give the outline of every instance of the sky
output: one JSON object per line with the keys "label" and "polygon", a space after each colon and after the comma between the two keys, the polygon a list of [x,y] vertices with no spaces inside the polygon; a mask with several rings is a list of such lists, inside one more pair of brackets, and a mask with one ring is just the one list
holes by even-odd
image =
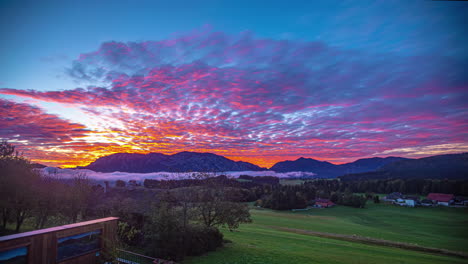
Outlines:
{"label": "sky", "polygon": [[402,156],[412,158],[468,151],[468,57],[467,2],[453,1],[148,1],[0,1],[0,138],[14,144],[28,158],[45,165],[66,167],[85,166],[99,157],[121,152],[174,154],[183,151],[209,152],[267,167],[279,161],[308,157],[340,164],[367,157]]}

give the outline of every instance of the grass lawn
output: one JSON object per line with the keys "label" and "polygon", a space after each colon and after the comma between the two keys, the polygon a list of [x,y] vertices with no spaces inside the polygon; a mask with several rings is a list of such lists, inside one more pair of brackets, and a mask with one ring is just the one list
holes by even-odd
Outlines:
{"label": "grass lawn", "polygon": [[[302,229],[308,229],[316,231],[345,234],[354,234],[376,238],[416,244],[431,247],[468,252],[468,208],[456,208],[440,207],[432,208],[422,207],[412,208],[383,204],[378,204],[368,203],[366,209],[358,209],[350,207],[338,206],[334,208],[324,209],[316,209],[295,213],[290,217],[292,226],[286,226]],[[261,222],[269,220],[268,214],[274,214],[274,211],[268,210],[269,211],[256,212],[254,218]],[[299,221],[305,217],[312,220]],[[278,223],[278,225],[283,226],[284,222]]]}
{"label": "grass lawn", "polygon": [[393,263],[468,263],[467,259],[435,255],[419,252],[387,247],[369,245],[287,232],[270,228],[269,226],[284,227],[342,234],[352,234],[396,241],[413,243],[426,246],[468,252],[468,213],[467,209],[453,208],[405,208],[386,205],[369,203],[367,209],[357,209],[349,207],[340,206],[328,209],[316,209],[299,212],[281,212],[269,210],[251,209],[253,223],[241,225],[238,231],[232,233],[224,229],[225,238],[234,241],[225,247],[200,257],[189,258],[183,263]]}

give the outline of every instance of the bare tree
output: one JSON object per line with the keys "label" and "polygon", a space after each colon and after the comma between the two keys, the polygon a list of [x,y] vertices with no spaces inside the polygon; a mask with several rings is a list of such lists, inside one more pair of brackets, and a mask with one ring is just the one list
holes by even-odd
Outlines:
{"label": "bare tree", "polygon": [[86,218],[90,201],[89,202],[90,195],[92,191],[92,186],[89,180],[86,175],[82,173],[77,173],[74,177],[69,185],[65,189],[63,195],[64,199],[64,203],[62,203],[62,210],[63,214],[67,217],[70,222],[75,223],[80,215],[82,218]]}
{"label": "bare tree", "polygon": [[58,209],[61,202],[63,202],[60,192],[56,191],[64,188],[64,184],[60,182],[60,180],[52,175],[42,175],[38,183],[36,190],[37,197],[36,198],[36,203],[34,213],[36,220],[35,228],[37,229],[45,227],[48,220],[51,216],[57,215],[59,211]]}
{"label": "bare tree", "polygon": [[5,229],[7,221],[12,220],[16,221],[16,232],[19,231],[24,221],[30,214],[34,207],[35,195],[35,191],[34,187],[37,183],[40,177],[38,173],[32,167],[30,162],[25,158],[19,155],[17,151],[15,154],[15,147],[6,141],[2,141],[0,144],[0,185],[1,201],[2,225]]}
{"label": "bare tree", "polygon": [[231,230],[238,228],[239,224],[251,222],[249,210],[247,205],[239,203],[240,190],[228,186],[229,179],[225,176],[212,176],[206,173],[201,173],[198,177],[206,180],[206,184],[197,189],[194,201],[199,215],[199,218],[206,227],[226,226]]}

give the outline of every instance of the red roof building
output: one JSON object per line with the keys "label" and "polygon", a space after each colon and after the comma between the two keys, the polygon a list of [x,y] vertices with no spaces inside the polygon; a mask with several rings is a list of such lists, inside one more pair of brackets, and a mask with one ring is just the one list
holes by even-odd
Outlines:
{"label": "red roof building", "polygon": [[452,194],[434,193],[429,193],[427,197],[427,199],[434,201],[441,202],[449,202],[454,199],[454,195]]}
{"label": "red roof building", "polygon": [[331,201],[327,199],[316,199],[315,204],[315,206],[323,208],[326,208],[334,206],[335,204]]}

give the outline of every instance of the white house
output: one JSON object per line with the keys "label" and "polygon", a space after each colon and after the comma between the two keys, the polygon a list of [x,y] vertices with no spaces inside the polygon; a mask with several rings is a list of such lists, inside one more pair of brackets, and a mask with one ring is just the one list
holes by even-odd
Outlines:
{"label": "white house", "polygon": [[411,207],[415,207],[416,203],[415,200],[411,199],[405,199],[404,202],[405,202],[405,206]]}
{"label": "white house", "polygon": [[401,206],[414,207],[416,206],[416,201],[413,199],[399,198],[393,203]]}

